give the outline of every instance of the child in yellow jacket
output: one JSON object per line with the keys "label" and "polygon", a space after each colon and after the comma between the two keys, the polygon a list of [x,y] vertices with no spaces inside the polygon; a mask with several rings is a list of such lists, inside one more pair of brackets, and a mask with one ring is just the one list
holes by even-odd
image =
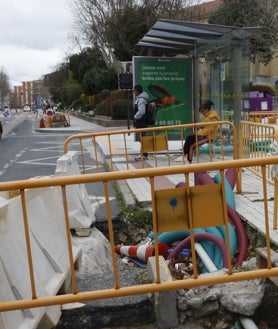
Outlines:
{"label": "child in yellow jacket", "polygon": [[[185,141],[184,148],[184,154],[187,158],[188,162],[191,163],[195,147],[214,140],[217,135],[218,125],[210,125],[197,130],[194,134],[187,136]],[[204,122],[211,122],[215,121],[215,122],[220,120],[219,116],[216,111],[212,110],[213,103],[211,100],[207,100],[204,104],[201,105],[199,111],[205,118]]]}

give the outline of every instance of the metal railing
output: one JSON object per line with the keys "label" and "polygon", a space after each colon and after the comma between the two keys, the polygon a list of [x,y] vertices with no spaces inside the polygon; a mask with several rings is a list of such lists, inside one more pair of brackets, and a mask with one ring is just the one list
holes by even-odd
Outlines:
{"label": "metal railing", "polygon": [[[268,156],[271,151],[271,144],[272,144],[278,141],[278,126],[270,124],[266,124],[253,122],[241,121],[239,127],[239,159],[248,158],[255,158]],[[259,175],[261,175],[261,170],[260,166],[258,167],[250,167],[250,170]],[[267,167],[267,178],[269,182],[273,182],[271,175],[271,167]]]}
{"label": "metal railing", "polygon": [[[0,183],[0,191],[18,191],[21,202],[21,209],[18,209],[18,218],[23,218],[24,236],[27,251],[25,260],[28,265],[29,279],[27,283],[21,280],[20,284],[30,287],[30,292],[25,296],[16,296],[16,298],[1,297],[0,306],[0,312],[85,301],[102,299],[180,289],[187,289],[198,286],[205,286],[222,283],[278,276],[278,269],[272,266],[269,231],[270,227],[269,221],[266,171],[267,165],[278,165],[278,157],[265,157],[263,158],[241,159],[226,161],[199,163],[188,166],[183,165],[122,171],[47,178],[35,178],[31,180],[4,182]],[[155,259],[156,282],[139,284],[135,286],[122,286],[119,279],[120,269],[117,265],[118,257],[115,253],[114,231],[108,186],[110,181],[116,182],[122,180],[135,180],[147,177],[152,198],[152,204]],[[113,267],[113,286],[99,290],[79,291],[77,282],[72,249],[72,239],[69,224],[67,189],[70,185],[81,184],[96,184],[100,182],[103,186],[106,204],[109,239],[111,251],[111,260]],[[65,252],[69,260],[71,281],[71,292],[59,295],[38,295],[36,277],[34,273],[35,267],[41,265],[34,262],[29,223],[29,210],[26,198],[26,191],[35,191],[39,188],[52,188],[58,187],[62,196],[64,212],[64,229],[66,233],[67,245]],[[230,252],[230,244],[231,238],[228,224],[230,219],[227,209],[224,176],[224,171],[230,168],[241,169],[239,168],[260,167],[262,174],[261,187],[264,198],[264,222],[265,244],[267,255],[267,263],[266,268],[252,270],[238,269]],[[193,275],[185,280],[179,280],[163,282],[161,279],[158,234],[166,229],[171,231],[182,230],[188,230],[192,257]],[[200,276],[197,267],[194,228],[215,226],[223,226],[226,238],[222,246],[225,271],[221,274],[206,276]],[[220,171],[221,183],[207,185],[191,186],[190,181],[190,174],[205,172]],[[158,176],[166,176],[183,175],[185,186],[171,189],[155,190],[154,180]],[[5,234],[5,230],[0,230],[0,238]],[[20,269],[22,277],[26,277],[25,273]]]}
{"label": "metal railing", "polygon": [[[180,155],[182,164],[186,164],[186,159],[183,153],[183,147],[186,136],[201,127],[216,126],[214,121],[209,123],[198,123],[170,126],[136,129],[80,134],[71,136],[64,142],[64,153],[66,153],[71,149],[78,144],[80,154],[82,163],[83,173],[86,173],[86,167],[90,167],[92,158],[98,172],[102,164],[102,158],[98,151],[100,145],[103,152],[106,148],[105,157],[111,171],[118,170],[115,166],[115,160],[121,156],[122,164],[122,170],[130,170],[129,164],[131,155],[128,148],[129,143],[137,143],[141,138],[142,142],[141,152],[147,152],[151,153],[153,161],[153,167],[159,167],[159,155],[163,155],[167,158],[166,165],[172,166],[178,164],[172,158]],[[215,161],[215,154],[218,153],[221,160],[230,159],[232,153],[232,158],[237,159],[237,152],[236,141],[237,139],[235,126],[230,121],[217,121],[218,133],[215,140],[211,140],[204,146],[196,146],[195,151],[196,162],[201,162],[201,155],[206,154],[205,161]],[[85,155],[88,151],[91,156],[86,159]],[[174,139],[176,142],[172,148],[171,143]],[[142,165],[144,168],[144,163],[142,160]]]}
{"label": "metal railing", "polygon": [[244,120],[258,123],[273,124],[277,124],[278,120],[278,112],[277,110],[275,111],[255,111],[245,112],[244,115]]}

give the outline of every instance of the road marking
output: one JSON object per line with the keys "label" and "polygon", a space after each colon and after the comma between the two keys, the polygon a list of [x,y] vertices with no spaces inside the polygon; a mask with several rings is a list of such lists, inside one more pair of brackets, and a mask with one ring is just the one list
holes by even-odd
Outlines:
{"label": "road marking", "polygon": [[26,151],[27,150],[23,150],[14,156],[16,157],[14,158],[18,158],[22,156]]}
{"label": "road marking", "polygon": [[[101,206],[99,205],[104,204],[106,203],[106,199],[105,197],[97,196],[98,197],[90,195],[89,194],[89,199],[92,200],[91,206],[94,207]],[[115,197],[109,197],[109,201],[111,201],[115,199]]]}
{"label": "road marking", "polygon": [[[36,159],[31,160],[17,161],[18,164],[28,164],[52,166],[56,166],[57,164],[57,159],[61,157],[59,156],[51,156],[53,157],[48,157]],[[86,168],[86,172],[95,170],[96,168],[97,170],[97,166],[92,165],[90,166],[87,165]],[[52,162],[41,162],[44,160],[52,160],[53,159],[56,161]],[[82,169],[83,171],[83,166],[81,165],[79,165],[80,172]]]}
{"label": "road marking", "polygon": [[25,161],[21,161],[16,163],[23,164],[30,164],[39,165],[52,166],[56,166],[56,163],[50,163],[44,162],[46,163],[40,162]]}
{"label": "road marking", "polygon": [[[55,161],[61,156],[53,156],[49,157],[39,158],[31,160],[18,161],[18,163],[35,163],[35,164],[39,161],[46,160],[50,160],[54,159]],[[55,163],[56,165],[56,162]]]}

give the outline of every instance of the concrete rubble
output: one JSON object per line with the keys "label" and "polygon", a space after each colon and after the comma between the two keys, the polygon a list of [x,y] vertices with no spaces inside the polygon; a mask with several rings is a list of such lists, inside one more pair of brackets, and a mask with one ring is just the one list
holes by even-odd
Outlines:
{"label": "concrete rubble", "polygon": [[[172,328],[183,329],[202,329],[206,328],[221,329],[231,329],[236,321],[242,316],[260,319],[260,315],[264,314],[264,319],[269,319],[274,328],[278,326],[278,317],[274,311],[277,307],[278,293],[278,288],[267,280],[254,280],[232,283],[228,283],[215,286],[195,288],[151,295],[147,294],[113,299],[92,301],[63,305],[61,317],[55,328],[60,329],[73,329],[114,328],[118,327],[127,328],[147,328],[168,329]],[[73,207],[70,211],[71,228],[75,229],[75,234],[72,239],[74,245],[82,250],[82,259],[79,268],[76,272],[77,277],[78,291],[84,291],[113,287],[113,277],[111,261],[111,250],[109,242],[101,231],[96,228],[98,208],[91,208],[90,200],[83,185],[76,190],[72,189],[70,193]],[[120,271],[120,285],[133,285],[144,280],[151,282],[153,278],[153,272],[139,268],[129,267],[119,259],[118,264]],[[77,172],[76,157],[73,153],[61,159],[57,166],[56,175],[73,174]],[[251,269],[255,265],[253,259],[244,265]],[[5,212],[7,200],[3,199],[2,212]],[[85,228],[88,236],[77,235]],[[171,275],[166,270],[165,275]],[[61,314],[59,309],[56,314]],[[52,322],[56,322],[56,316]]]}
{"label": "concrete rubble", "polygon": [[234,283],[230,283],[209,287],[194,288],[188,291],[179,290],[177,294],[177,305],[179,312],[179,322],[182,324],[191,323],[195,323],[195,328],[205,328],[207,327],[220,329],[231,328],[232,324],[241,316],[252,316],[260,305],[264,295],[264,280],[254,280]]}
{"label": "concrete rubble", "polygon": [[[132,328],[139,324],[146,326],[150,324],[159,329],[181,328],[186,329],[212,328],[217,329],[231,328],[237,319],[241,316],[253,316],[255,312],[260,306],[264,296],[265,280],[255,280],[224,284],[210,287],[193,288],[187,291],[183,290],[149,295],[132,296],[110,300],[102,300],[76,304],[63,308],[62,315],[56,329],[69,329],[78,327],[83,329],[116,327],[120,326]],[[83,261],[77,273],[79,291],[102,289],[113,286],[111,259],[111,252],[109,242],[95,226],[88,237],[73,237],[73,242],[82,248]],[[130,268],[119,259],[119,266],[121,275],[120,279],[123,284],[135,284],[145,270],[137,268]],[[251,260],[244,265],[251,269],[255,266],[255,261]],[[97,215],[98,211],[97,207],[92,211],[96,216],[96,225],[98,220]],[[153,271],[149,271],[148,275],[153,275]]]}

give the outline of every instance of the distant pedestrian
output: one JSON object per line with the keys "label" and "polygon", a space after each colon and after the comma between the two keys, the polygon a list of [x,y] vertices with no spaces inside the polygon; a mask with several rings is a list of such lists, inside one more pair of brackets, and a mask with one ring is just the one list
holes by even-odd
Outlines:
{"label": "distant pedestrian", "polygon": [[0,140],[2,138],[3,128],[2,122],[0,120]]}
{"label": "distant pedestrian", "polygon": [[[140,128],[144,128],[148,127],[148,125],[146,117],[146,106],[148,102],[149,96],[145,91],[144,93],[142,86],[140,85],[136,85],[133,90],[135,95],[134,116],[134,127],[138,129]],[[148,154],[143,152],[143,160],[147,160],[148,158]],[[142,157],[140,156],[139,156],[135,158],[135,161],[141,161]],[[145,136],[146,132],[143,132],[139,135],[144,136]]]}

